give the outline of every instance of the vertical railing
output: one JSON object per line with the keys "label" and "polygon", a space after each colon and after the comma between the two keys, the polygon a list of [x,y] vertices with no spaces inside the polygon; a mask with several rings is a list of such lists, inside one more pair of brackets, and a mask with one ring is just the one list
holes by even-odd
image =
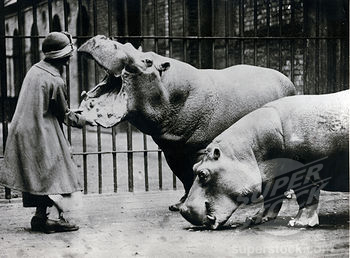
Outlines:
{"label": "vertical railing", "polygon": [[[270,35],[270,0],[266,0],[266,26],[267,30],[266,31],[266,36],[269,37]],[[269,67],[270,67],[270,42],[268,38],[266,41],[266,66]]]}
{"label": "vertical railing", "polygon": [[52,0],[48,0],[48,8],[49,24],[49,32],[51,32],[53,28],[52,23],[52,16],[53,18],[52,11]]}
{"label": "vertical railing", "polygon": [[184,0],[182,2],[183,20],[182,18],[183,24],[182,23],[183,29],[183,58],[184,62],[186,62],[188,61],[187,54],[187,44],[188,42],[186,38],[188,29],[188,24],[187,19],[188,13],[187,9],[188,10],[186,3],[188,1]]}
{"label": "vertical railing", "polygon": [[240,63],[243,64],[244,62],[244,38],[243,40],[244,34],[244,0],[240,0],[239,3],[239,35],[241,39],[240,40]]}
{"label": "vertical railing", "polygon": [[[254,0],[254,8],[253,6],[254,10],[254,37],[258,37],[257,36],[257,21],[258,23],[257,18],[257,0]],[[254,38],[254,60],[253,64],[256,65],[257,63],[257,42],[256,38]]]}
{"label": "vertical railing", "polygon": [[24,76],[25,72],[25,62],[24,55],[25,51],[24,44],[24,22],[22,6],[22,0],[18,0],[20,1],[17,1],[17,7],[18,35],[18,40],[19,54],[18,58],[19,68],[19,77],[20,77],[18,81],[18,92],[16,92],[16,96],[18,96]]}
{"label": "vertical railing", "polygon": [[[147,138],[146,134],[142,133],[143,145],[144,153],[143,151],[143,156],[144,176],[144,181],[145,191],[149,191],[149,172],[148,167],[149,169],[148,158],[148,149]],[[144,46],[143,35],[143,27],[144,13],[144,9],[143,0],[140,0],[140,15],[139,13],[140,19],[140,30],[141,44],[142,50]]]}
{"label": "vertical railing", "polygon": [[[7,93],[7,73],[6,69],[7,65],[6,54],[6,49],[5,26],[5,10],[4,1],[0,1],[0,37],[1,35],[0,42],[0,59],[1,63],[0,68],[0,75],[1,81],[0,79],[1,93],[1,112],[2,126],[3,148],[3,152],[5,151],[6,141],[8,133],[8,124]],[[10,200],[11,196],[11,191],[9,188],[5,188],[5,198]]]}
{"label": "vertical railing", "polygon": [[[225,66],[228,67],[230,62],[229,61],[229,42],[228,38],[230,35],[231,30],[230,29],[230,23],[229,14],[230,16],[229,9],[229,0],[225,0]],[[214,8],[213,5],[212,8]]]}
{"label": "vertical railing", "polygon": [[[82,156],[83,162],[83,172],[84,190],[84,194],[87,194],[88,192],[88,176],[87,161],[88,157],[87,150],[87,131],[86,126],[83,126],[82,131],[82,148],[83,152]],[[79,25],[79,31],[81,32],[83,31],[82,26],[83,28],[83,23],[82,0],[78,0],[78,4],[79,20],[78,19]],[[77,39],[79,39],[79,36],[81,35],[78,35]]]}
{"label": "vertical railing", "polygon": [[282,39],[281,41],[282,35],[282,29],[283,15],[282,10],[283,12],[283,0],[279,0],[279,6],[278,4],[279,9],[278,14],[278,29],[279,33],[278,33],[280,38],[279,38],[278,43],[278,47],[279,65],[279,71],[282,72]]}
{"label": "vertical railing", "polygon": [[320,74],[320,42],[318,38],[319,38],[320,20],[320,1],[316,1],[316,26],[315,37],[316,35],[315,44],[315,78],[316,90],[315,92],[316,94],[320,94],[320,82],[319,78]]}
{"label": "vertical railing", "polygon": [[201,7],[200,0],[197,0],[197,36],[199,37],[198,42],[198,68],[201,68],[202,66],[202,42],[200,38],[201,36]]}
{"label": "vertical railing", "polygon": [[[67,97],[67,101],[69,108],[70,106],[70,91],[71,93],[70,84],[71,79],[70,72],[70,66],[68,63],[65,68],[66,76],[66,81]],[[68,13],[68,5],[67,0],[63,0],[64,19],[64,31],[70,32],[68,30]],[[67,125],[67,137],[70,144],[71,144],[71,134],[72,134],[70,125]]]}
{"label": "vertical railing", "polygon": [[[294,70],[295,46],[294,46],[296,41],[293,39],[291,39],[290,42],[291,61],[291,68],[290,66],[291,72],[291,80],[294,84]],[[294,0],[290,0],[291,2],[291,25],[292,34],[293,36],[296,31],[295,28],[295,5]]]}
{"label": "vertical railing", "polygon": [[[172,5],[172,0],[168,0],[168,17],[169,35],[169,57],[173,58],[173,38],[172,40],[173,32],[173,23],[172,10],[173,12]],[[174,173],[172,175],[172,186],[175,191],[176,189],[176,177]]]}

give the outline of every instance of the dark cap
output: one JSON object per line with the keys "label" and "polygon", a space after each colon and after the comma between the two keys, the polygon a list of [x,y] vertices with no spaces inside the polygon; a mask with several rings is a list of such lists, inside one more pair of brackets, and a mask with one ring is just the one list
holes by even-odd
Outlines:
{"label": "dark cap", "polygon": [[51,59],[55,59],[65,57],[71,55],[74,50],[72,39],[70,34],[66,32],[52,32],[47,35],[42,44],[42,50],[45,55],[46,58]]}

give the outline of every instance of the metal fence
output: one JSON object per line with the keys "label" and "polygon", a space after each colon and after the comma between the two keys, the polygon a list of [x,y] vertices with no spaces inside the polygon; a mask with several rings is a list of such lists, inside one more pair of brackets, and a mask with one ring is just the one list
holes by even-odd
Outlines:
{"label": "metal fence", "polygon": [[[348,88],[349,58],[348,1],[338,0],[330,1],[308,0],[171,0],[96,0],[89,1],[50,0],[7,0],[0,4],[0,30],[1,108],[3,147],[5,147],[9,122],[12,116],[21,84],[26,72],[42,55],[39,50],[42,40],[48,32],[64,30],[72,33],[78,47],[93,35],[104,34],[123,42],[130,42],[137,47],[142,46],[144,51],[152,50],[161,54],[188,62],[199,68],[221,68],[241,63],[270,67],[279,70],[288,76],[295,84],[299,93],[310,94],[333,92]],[[150,189],[149,174],[157,169],[157,189],[163,189],[163,176],[169,172],[161,152],[147,136],[139,133],[130,124],[117,126],[107,131],[98,126],[96,132],[86,128],[78,132],[69,127],[66,130],[67,137],[74,147],[78,145],[72,135],[80,135],[79,151],[72,152],[80,160],[85,194],[92,191],[88,183],[92,174],[97,180],[98,193],[104,192],[104,176],[109,173],[112,187],[109,191],[117,192],[119,188],[118,176],[122,173],[127,174],[127,191],[134,191],[135,165],[134,155],[141,154],[142,166],[141,170],[144,191]],[[66,81],[70,105],[76,105],[80,102],[79,93],[90,88],[100,80],[102,72],[97,65],[81,56],[77,56],[65,72]],[[89,150],[90,133],[96,134],[96,150]],[[118,166],[120,155],[126,155],[125,171]],[[109,136],[111,144],[110,149],[103,148],[104,134]],[[118,135],[124,135],[126,140],[124,147],[118,147]],[[171,188],[177,189],[177,179],[171,174]],[[150,170],[150,155],[156,154],[155,163]],[[97,168],[90,168],[89,158],[97,162]],[[107,156],[112,159],[105,168],[103,160]],[[136,136],[140,143],[136,149],[133,143]],[[11,198],[10,190],[6,188],[6,198]]]}

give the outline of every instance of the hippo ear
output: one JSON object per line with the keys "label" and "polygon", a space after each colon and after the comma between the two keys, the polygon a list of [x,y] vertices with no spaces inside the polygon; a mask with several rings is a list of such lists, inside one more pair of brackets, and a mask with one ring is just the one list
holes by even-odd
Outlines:
{"label": "hippo ear", "polygon": [[161,71],[165,71],[168,70],[169,66],[170,68],[170,62],[165,62],[160,65],[160,69]]}
{"label": "hippo ear", "polygon": [[213,153],[213,158],[214,160],[218,160],[221,154],[221,152],[219,148],[214,148]]}

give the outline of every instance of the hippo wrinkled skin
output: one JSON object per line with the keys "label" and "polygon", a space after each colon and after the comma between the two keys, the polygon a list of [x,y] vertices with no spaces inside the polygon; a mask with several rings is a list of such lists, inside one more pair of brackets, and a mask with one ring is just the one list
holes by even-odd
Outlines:
{"label": "hippo wrinkled skin", "polygon": [[204,225],[210,228],[215,229],[225,223],[236,209],[243,203],[247,204],[263,198],[264,206],[256,215],[247,219],[248,223],[257,224],[275,219],[282,205],[285,190],[291,189],[295,191],[299,207],[299,211],[295,218],[289,221],[289,226],[314,226],[319,224],[317,209],[320,190],[349,192],[349,116],[350,92],[348,90],[336,93],[321,95],[305,95],[286,97],[269,103],[245,116],[213,140],[206,148],[206,154],[201,161],[194,165],[194,173],[197,175],[185,203],[180,208],[181,215],[194,225]]}
{"label": "hippo wrinkled skin", "polygon": [[111,127],[124,120],[128,121],[145,134],[151,135],[153,139],[163,151],[168,164],[171,169],[183,184],[186,194],[177,205],[168,207],[172,210],[177,210],[192,185],[194,177],[192,167],[199,159],[202,154],[202,150],[218,135],[247,113],[254,110],[271,101],[286,96],[295,94],[295,87],[287,77],[275,70],[247,65],[237,65],[221,70],[205,69],[198,69],[186,63],[150,52],[144,52],[137,50],[130,44],[123,44],[102,36],[95,36],[82,45],[78,51],[89,55],[109,73],[104,80],[85,95],[85,99],[80,106],[83,114],[104,127]]}

